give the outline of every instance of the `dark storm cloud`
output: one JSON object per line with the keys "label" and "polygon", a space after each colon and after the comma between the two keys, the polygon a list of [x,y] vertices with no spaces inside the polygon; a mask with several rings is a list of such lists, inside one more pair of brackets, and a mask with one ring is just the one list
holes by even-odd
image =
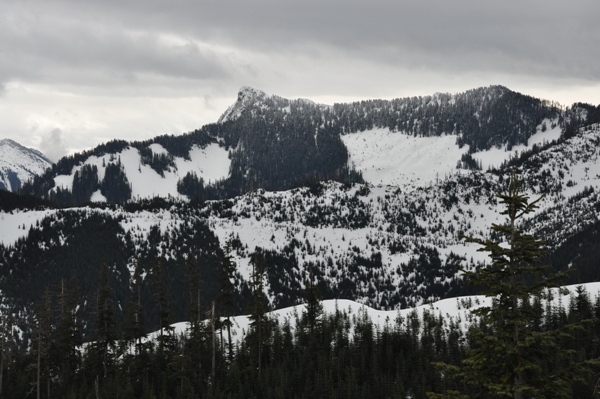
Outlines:
{"label": "dark storm cloud", "polygon": [[[598,81],[600,77],[600,25],[596,20],[600,12],[600,2],[593,0],[569,2],[555,0],[491,2],[477,0],[447,1],[365,1],[311,0],[299,2],[275,0],[243,1],[87,1],[76,0],[57,2],[17,2],[2,6],[0,45],[3,61],[0,67],[0,81],[16,78],[49,81],[76,79],[79,71],[98,71],[87,76],[102,76],[107,80],[135,82],[140,73],[195,80],[226,80],[243,71],[243,63],[228,54],[197,46],[198,42],[230,48],[233,55],[255,52],[264,56],[291,54],[314,58],[316,62],[328,53],[406,68],[462,73],[480,71]],[[190,39],[188,43],[166,44],[159,39],[164,33]]]}
{"label": "dark storm cloud", "polygon": [[[54,83],[98,84],[135,82],[138,75],[145,74],[195,80],[227,78],[235,66],[227,56],[208,49],[203,49],[191,41],[171,43],[161,38],[160,33],[149,29],[137,31],[125,28],[101,13],[67,13],[37,10],[31,14],[15,6],[0,18],[0,54],[3,60],[0,64],[0,81],[19,79],[30,81]],[[84,76],[83,81],[77,81]]]}
{"label": "dark storm cloud", "polygon": [[327,49],[341,51],[354,57],[373,57],[375,61],[387,62],[415,68],[470,70],[489,70],[510,73],[560,75],[574,74],[577,79],[600,79],[599,53],[595,49],[600,42],[600,30],[597,18],[600,13],[600,1],[590,0],[569,2],[561,1],[520,1],[490,2],[477,0],[447,1],[342,1],[331,0],[293,2],[289,1],[224,1],[216,2],[186,1],[163,2],[145,1],[100,3],[90,8],[78,8],[83,13],[92,9],[126,25],[144,28],[154,27],[205,40],[219,42],[267,53],[305,51],[310,54],[310,46],[322,46]]}

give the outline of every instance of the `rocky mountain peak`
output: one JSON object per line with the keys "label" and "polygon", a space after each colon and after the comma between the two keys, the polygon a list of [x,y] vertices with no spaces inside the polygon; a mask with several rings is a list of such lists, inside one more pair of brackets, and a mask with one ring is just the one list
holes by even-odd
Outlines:
{"label": "rocky mountain peak", "polygon": [[230,106],[222,115],[219,119],[217,123],[222,123],[233,120],[237,119],[246,108],[250,105],[257,101],[265,99],[268,95],[264,92],[260,90],[247,86],[242,86],[238,92],[238,97],[235,103]]}

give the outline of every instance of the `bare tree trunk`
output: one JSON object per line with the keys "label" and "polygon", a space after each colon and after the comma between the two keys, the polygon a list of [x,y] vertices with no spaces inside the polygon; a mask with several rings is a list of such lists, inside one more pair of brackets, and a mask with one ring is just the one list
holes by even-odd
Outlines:
{"label": "bare tree trunk", "polygon": [[232,337],[231,339],[231,323],[229,315],[228,317],[228,322],[227,326],[228,336],[229,358],[229,361],[232,362],[233,360]]}
{"label": "bare tree trunk", "polygon": [[198,289],[197,292],[197,321],[200,322],[201,320],[201,308],[200,293],[200,289]]}
{"label": "bare tree trunk", "polygon": [[212,305],[211,321],[212,327],[212,379],[214,385],[215,377],[216,354],[216,342],[215,321],[215,304],[213,300]]}
{"label": "bare tree trunk", "polygon": [[180,388],[182,393],[183,393],[184,385],[184,358],[185,352],[184,354],[185,348],[185,343],[182,335],[181,340],[181,361],[182,359],[181,366],[181,384]]}
{"label": "bare tree trunk", "polygon": [[36,385],[37,393],[37,399],[41,398],[40,386],[41,374],[41,336],[40,338],[41,333],[39,331],[38,333],[38,343],[37,364],[37,381]]}
{"label": "bare tree trunk", "polygon": [[222,325],[221,323],[219,332],[220,334],[220,347],[221,353],[224,353],[224,347],[223,330]]}
{"label": "bare tree trunk", "polygon": [[259,384],[261,384],[261,366],[262,360],[261,362],[262,356],[262,332],[261,321],[262,317],[259,313],[257,323],[258,331],[258,372]]}
{"label": "bare tree trunk", "polygon": [[0,398],[2,397],[3,379],[4,364],[5,358],[6,333],[6,326],[4,321],[3,320],[2,331],[2,340],[0,352]]}
{"label": "bare tree trunk", "polygon": [[[198,309],[197,317],[197,321],[199,324],[201,320],[201,316],[200,309],[201,311],[200,302],[200,291],[198,288],[197,293],[197,311]],[[198,365],[198,375],[200,376],[202,372],[202,364],[200,359],[199,358]]]}

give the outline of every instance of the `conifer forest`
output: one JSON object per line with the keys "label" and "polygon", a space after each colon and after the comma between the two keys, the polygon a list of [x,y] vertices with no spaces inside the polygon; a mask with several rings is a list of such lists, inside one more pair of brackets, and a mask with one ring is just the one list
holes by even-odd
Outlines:
{"label": "conifer forest", "polygon": [[[600,107],[579,103],[567,108],[495,85],[461,93],[323,106],[307,100],[289,100],[244,86],[218,122],[177,136],[164,135],[143,141],[114,140],[66,157],[20,183],[12,171],[0,194],[0,399],[103,398],[307,398],[441,399],[492,398],[539,399],[600,397],[600,233]],[[41,161],[40,156],[11,141],[0,147],[14,159]],[[33,161],[15,171],[33,170]]]}

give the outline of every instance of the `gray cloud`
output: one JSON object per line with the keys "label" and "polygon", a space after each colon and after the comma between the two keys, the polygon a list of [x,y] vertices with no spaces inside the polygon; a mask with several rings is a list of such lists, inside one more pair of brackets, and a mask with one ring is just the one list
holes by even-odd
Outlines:
{"label": "gray cloud", "polygon": [[[41,125],[32,141],[39,142],[41,133],[59,126],[62,130],[43,139],[43,145],[59,156],[66,146],[69,153],[112,138],[143,139],[156,134],[188,131],[215,120],[235,98],[239,86],[249,85],[287,97],[304,97],[326,102],[431,94],[436,91],[456,92],[491,84],[502,84],[519,91],[569,104],[574,101],[600,102],[600,25],[596,20],[600,12],[598,0],[530,0],[495,2],[476,0],[318,0],[291,1],[287,0],[106,0],[0,1],[0,80],[5,86],[0,113],[0,133],[20,140],[35,120]],[[581,92],[586,98],[575,97]]]}
{"label": "gray cloud", "polygon": [[[189,80],[231,80],[237,74],[247,74],[241,63],[221,52],[199,47],[198,42],[229,47],[234,55],[243,52],[255,52],[264,56],[300,53],[319,62],[319,54],[342,54],[346,58],[361,58],[400,67],[459,73],[482,71],[599,81],[600,77],[600,55],[595,49],[600,43],[600,27],[594,17],[600,14],[600,2],[593,0],[571,2],[557,1],[484,2],[473,0],[453,1],[349,1],[330,0],[294,2],[277,0],[204,2],[184,0],[166,1],[147,0],[82,2],[74,1],[14,3],[4,9],[4,28],[0,34],[3,52],[11,56],[0,73],[13,77],[51,81],[77,79],[78,75],[96,76],[98,84],[140,84],[146,74]],[[160,34],[171,34],[189,41],[171,45],[161,42]],[[343,67],[332,62],[332,67]]]}
{"label": "gray cloud", "polygon": [[63,134],[62,130],[58,128],[55,128],[45,135],[43,136],[39,147],[41,152],[49,159],[54,162],[55,162],[62,157],[68,153],[62,139]]}
{"label": "gray cloud", "polygon": [[304,51],[314,45],[360,57],[416,68],[465,71],[485,69],[498,72],[560,76],[573,73],[582,79],[600,79],[600,65],[597,54],[590,45],[599,44],[600,29],[594,16],[600,15],[600,3],[594,0],[569,2],[559,1],[526,1],[486,2],[467,0],[450,2],[440,1],[339,1],[335,0],[292,2],[272,1],[174,2],[143,2],[146,11],[142,14],[136,12],[142,4],[134,1],[125,10],[108,5],[107,12],[124,23],[144,28],[150,22],[163,29],[209,41],[216,41],[267,53]]}

